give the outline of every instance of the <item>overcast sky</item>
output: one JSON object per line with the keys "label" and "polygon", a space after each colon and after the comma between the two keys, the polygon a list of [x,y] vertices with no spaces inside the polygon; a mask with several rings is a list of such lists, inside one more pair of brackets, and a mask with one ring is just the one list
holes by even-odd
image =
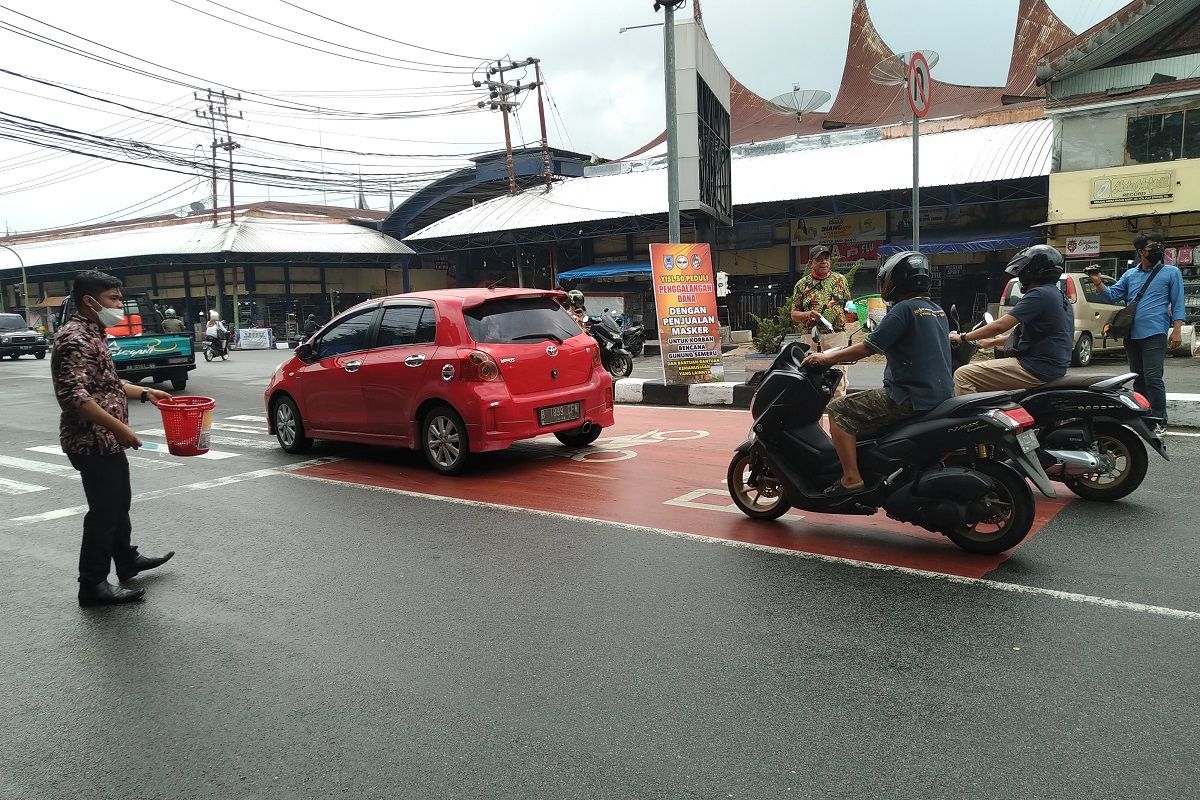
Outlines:
{"label": "overcast sky", "polygon": [[[367,0],[352,4],[330,0],[63,0],[0,0],[0,68],[26,77],[0,73],[0,113],[26,118],[0,120],[0,135],[32,136],[29,127],[53,126],[130,140],[110,155],[128,160],[143,157],[135,141],[168,148],[180,159],[207,160],[210,135],[196,127],[194,87],[223,86],[253,93],[231,107],[245,115],[230,126],[243,147],[234,156],[292,176],[361,172],[370,186],[392,178],[397,197],[431,177],[465,164],[464,155],[503,147],[501,115],[477,110],[471,74],[485,59],[540,57],[550,93],[549,122],[551,144],[612,158],[635,150],[663,130],[662,29],[617,30],[658,21],[650,0],[532,0],[509,4],[480,0],[438,3]],[[0,138],[0,233],[164,212],[210,198],[209,178],[199,168],[175,166],[182,174],[106,162]],[[852,0],[702,0],[705,23],[716,50],[733,75],[766,98],[790,90],[792,84],[835,92],[841,78]],[[1001,86],[1006,75],[1018,0],[871,0],[869,7],[881,35],[896,50],[935,49],[942,55],[934,75],[947,82]],[[268,198],[351,205],[352,193],[313,187],[271,188],[236,183],[238,203]],[[1119,0],[1050,0],[1051,7],[1076,32],[1085,29],[1125,4]],[[516,118],[513,139],[532,142],[538,135],[537,107],[530,97]],[[65,44],[150,72],[143,76],[67,52]],[[134,111],[28,80],[44,79],[132,107]],[[309,145],[309,149],[248,139],[247,135]],[[369,206],[386,210],[387,195],[369,194]],[[270,39],[263,31],[304,44]],[[321,53],[317,47],[364,61]],[[359,33],[338,21],[378,34]],[[373,118],[400,112],[407,118]]]}

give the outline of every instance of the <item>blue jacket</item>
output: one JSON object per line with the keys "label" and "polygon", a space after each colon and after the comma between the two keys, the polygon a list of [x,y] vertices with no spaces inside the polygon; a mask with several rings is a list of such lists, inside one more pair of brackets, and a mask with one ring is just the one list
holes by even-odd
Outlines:
{"label": "blue jacket", "polygon": [[[1134,340],[1142,339],[1157,335],[1167,334],[1173,320],[1186,321],[1182,274],[1177,267],[1163,264],[1138,306],[1133,325],[1128,338]],[[1131,302],[1137,297],[1154,267],[1144,272],[1139,266],[1125,271],[1114,285],[1096,293],[1095,297],[1110,302],[1122,301]]]}

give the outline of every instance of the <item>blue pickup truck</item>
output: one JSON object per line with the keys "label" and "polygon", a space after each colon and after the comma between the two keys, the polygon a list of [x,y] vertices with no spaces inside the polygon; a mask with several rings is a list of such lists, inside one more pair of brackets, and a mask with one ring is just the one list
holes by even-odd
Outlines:
{"label": "blue pickup truck", "polygon": [[[186,388],[189,372],[195,368],[195,354],[192,337],[185,333],[169,333],[162,330],[162,317],[147,294],[125,293],[126,321],[121,326],[108,329],[108,343],[119,377],[135,383],[150,377],[155,383],[170,382],[173,389],[179,391]],[[61,308],[60,325],[74,312],[73,298],[68,297]]]}

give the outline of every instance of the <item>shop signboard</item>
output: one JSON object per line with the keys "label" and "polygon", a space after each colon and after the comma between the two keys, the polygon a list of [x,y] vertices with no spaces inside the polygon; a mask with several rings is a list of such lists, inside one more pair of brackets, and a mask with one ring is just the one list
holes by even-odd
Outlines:
{"label": "shop signboard", "polygon": [[1098,256],[1100,253],[1100,236],[1098,235],[1086,236],[1067,237],[1065,241],[1065,254],[1067,258]]}
{"label": "shop signboard", "polygon": [[246,350],[271,349],[273,345],[272,331],[268,328],[243,328],[235,330],[235,340],[239,349]]}
{"label": "shop signboard", "polygon": [[[840,261],[875,260],[879,259],[878,248],[884,243],[881,241],[852,242],[835,242],[827,245],[831,250],[834,257]],[[809,253],[812,247],[806,246],[800,249],[799,257],[801,263],[809,263]]]}
{"label": "shop signboard", "polygon": [[887,218],[885,212],[877,213],[851,214],[828,217],[808,217],[796,220],[793,229],[792,243],[797,246],[821,244],[831,244],[839,242],[882,240],[886,239]]}
{"label": "shop signboard", "polygon": [[1148,202],[1173,199],[1175,180],[1173,171],[1160,171],[1148,173],[1123,175],[1111,175],[1094,178],[1091,183],[1091,191],[1090,206],[1100,206]]}
{"label": "shop signboard", "polygon": [[661,354],[664,368],[664,382],[668,384],[691,384],[723,381],[724,373],[720,343],[720,325],[717,312],[716,277],[708,244],[650,244],[650,252]]}

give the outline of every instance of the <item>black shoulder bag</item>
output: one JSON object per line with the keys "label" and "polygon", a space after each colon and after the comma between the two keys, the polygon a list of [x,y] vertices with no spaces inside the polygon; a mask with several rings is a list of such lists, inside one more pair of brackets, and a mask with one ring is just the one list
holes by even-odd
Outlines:
{"label": "black shoulder bag", "polygon": [[1128,336],[1134,323],[1137,306],[1163,265],[1161,261],[1154,269],[1134,300],[1113,313],[1105,328],[1105,333],[1109,338],[1122,339]]}

